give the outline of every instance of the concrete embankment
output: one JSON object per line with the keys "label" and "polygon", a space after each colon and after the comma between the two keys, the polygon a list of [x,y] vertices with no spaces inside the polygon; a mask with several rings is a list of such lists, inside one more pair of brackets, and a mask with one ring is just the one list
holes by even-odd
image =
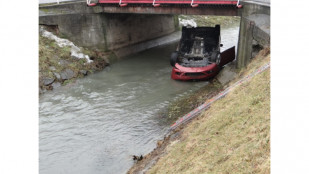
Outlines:
{"label": "concrete embankment", "polygon": [[62,36],[69,39],[77,45],[82,47],[95,48],[104,51],[112,51],[116,53],[117,57],[121,57],[138,52],[143,49],[147,49],[153,45],[149,42],[147,42],[172,33],[178,29],[178,20],[177,16],[173,15],[159,14],[161,15],[139,14],[115,14],[103,13],[95,9],[100,7],[90,8],[85,5],[85,3],[66,3],[68,4],[45,6],[39,8],[40,15],[38,24],[56,27]]}
{"label": "concrete embankment", "polygon": [[[149,154],[145,156],[143,160],[136,163],[128,173],[137,173],[141,172],[154,173],[270,173],[270,70],[268,70],[257,75],[250,80],[237,87],[225,97],[212,104],[210,108],[194,119],[188,124],[177,128],[174,132],[157,143],[157,148]],[[269,48],[266,48],[257,55],[247,67],[239,71],[230,85],[254,71],[269,61],[270,57]],[[205,100],[210,97],[199,95]],[[191,98],[198,98],[194,94]]]}

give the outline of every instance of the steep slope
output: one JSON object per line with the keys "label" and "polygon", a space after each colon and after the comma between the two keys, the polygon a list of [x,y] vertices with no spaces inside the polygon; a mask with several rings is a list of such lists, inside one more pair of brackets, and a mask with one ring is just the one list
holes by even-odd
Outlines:
{"label": "steep slope", "polygon": [[[184,128],[179,138],[171,142],[164,150],[164,154],[152,168],[147,173],[270,173],[270,69],[254,77],[249,81],[236,88],[224,98],[214,103],[209,110],[203,113]],[[231,84],[239,80],[239,78],[252,72],[270,60],[269,49],[263,49],[245,70],[240,71],[238,77]]]}

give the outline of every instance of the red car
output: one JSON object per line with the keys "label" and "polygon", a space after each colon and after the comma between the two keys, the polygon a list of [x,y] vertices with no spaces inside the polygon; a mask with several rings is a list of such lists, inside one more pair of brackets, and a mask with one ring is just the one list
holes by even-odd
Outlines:
{"label": "red car", "polygon": [[177,80],[206,80],[213,77],[219,73],[223,66],[235,59],[235,47],[230,48],[227,50],[221,53],[219,48],[223,46],[220,42],[220,25],[216,25],[215,27],[200,27],[192,28],[182,27],[182,36],[177,48],[175,52],[172,53],[171,57],[170,62],[173,67],[171,78]]}

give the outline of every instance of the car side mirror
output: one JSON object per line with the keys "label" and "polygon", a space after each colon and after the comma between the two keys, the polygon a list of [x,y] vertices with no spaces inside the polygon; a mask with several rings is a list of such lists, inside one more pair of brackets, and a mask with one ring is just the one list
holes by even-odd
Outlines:
{"label": "car side mirror", "polygon": [[224,46],[222,45],[224,44],[220,44],[220,47]]}

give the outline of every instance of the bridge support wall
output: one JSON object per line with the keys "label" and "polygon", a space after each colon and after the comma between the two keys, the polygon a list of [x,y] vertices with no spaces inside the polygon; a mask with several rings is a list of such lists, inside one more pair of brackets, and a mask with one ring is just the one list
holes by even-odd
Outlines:
{"label": "bridge support wall", "polygon": [[241,19],[239,36],[237,56],[237,68],[241,68],[247,65],[250,61],[255,55],[257,51],[262,48],[270,45],[270,7],[259,4],[245,3],[244,2],[244,6],[242,10],[242,15]]}
{"label": "bridge support wall", "polygon": [[39,8],[40,17],[39,23],[45,25],[57,25],[61,34],[65,36],[76,43],[80,46],[91,47],[95,47],[106,50],[111,50],[115,52],[120,56],[124,56],[150,47],[141,43],[169,34],[178,29],[178,20],[175,20],[174,15],[177,14],[215,15],[228,16],[241,16],[241,20],[237,56],[237,67],[240,68],[246,66],[254,55],[258,48],[264,47],[270,45],[270,6],[254,2],[242,2],[243,9],[229,8],[217,8],[213,7],[201,8],[194,8],[182,6],[160,7],[157,8],[144,6],[142,7],[129,6],[124,8],[109,6],[103,6],[87,7],[84,2],[76,2],[59,5],[44,6]]}
{"label": "bridge support wall", "polygon": [[58,26],[59,32],[61,35],[71,40],[79,46],[97,48],[101,50],[108,50],[117,51],[121,57],[134,52],[132,48],[132,52],[121,53],[121,49],[133,45],[154,39],[171,33],[178,29],[178,24],[173,15],[161,15],[139,14],[114,14],[92,13],[83,13],[81,14],[75,14],[53,15],[40,16],[39,21],[39,25],[51,25]]}

